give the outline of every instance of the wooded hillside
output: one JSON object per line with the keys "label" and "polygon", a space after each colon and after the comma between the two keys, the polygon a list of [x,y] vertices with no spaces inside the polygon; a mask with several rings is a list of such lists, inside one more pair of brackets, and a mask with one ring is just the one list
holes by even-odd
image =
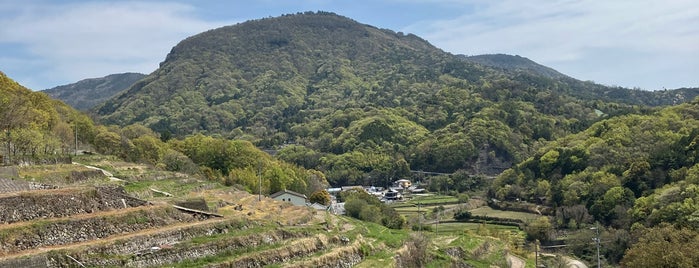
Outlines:
{"label": "wooded hillside", "polygon": [[5,158],[4,162],[13,162],[26,156],[33,157],[66,154],[75,149],[75,129],[77,128],[81,140],[88,139],[94,135],[94,127],[91,119],[61,102],[50,98],[45,93],[33,92],[7,77],[4,73],[0,72],[0,132],[0,140],[4,146],[0,151]]}
{"label": "wooded hillside", "polygon": [[[104,123],[123,125],[140,123],[167,137],[200,133],[250,141],[261,147],[274,148],[294,144],[280,152],[285,160],[325,171],[331,183],[362,183],[382,185],[410,169],[444,172],[466,169],[473,173],[497,174],[515,162],[525,159],[544,141],[580,131],[603,117],[634,112],[643,112],[648,109],[626,104],[603,102],[590,97],[576,97],[568,93],[577,90],[574,84],[528,73],[502,71],[468,61],[440,50],[419,37],[376,28],[327,12],[311,12],[251,21],[208,31],[186,39],[173,48],[159,69],[97,110]],[[284,150],[303,151],[301,155]]]}

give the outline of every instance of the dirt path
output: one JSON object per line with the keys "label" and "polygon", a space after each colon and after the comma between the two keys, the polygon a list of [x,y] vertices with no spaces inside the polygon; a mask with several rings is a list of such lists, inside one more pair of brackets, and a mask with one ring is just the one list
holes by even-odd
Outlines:
{"label": "dirt path", "polygon": [[89,169],[99,170],[100,171],[107,177],[111,180],[118,181],[124,181],[124,180],[114,177],[113,174],[103,169],[93,166],[86,165],[75,162],[72,163],[74,164],[83,166]]}
{"label": "dirt path", "polygon": [[525,268],[526,263],[525,262],[524,260],[518,257],[508,253],[507,256],[507,261],[510,266],[508,267],[513,268]]}
{"label": "dirt path", "polygon": [[581,261],[573,259],[568,257],[564,257],[568,262],[568,267],[571,268],[588,268],[588,266],[581,262]]}
{"label": "dirt path", "polygon": [[[561,255],[566,261],[567,263],[567,267],[570,268],[588,268],[588,266],[582,262],[578,260],[571,258],[570,257]],[[541,253],[542,256],[556,257],[558,255],[553,254],[543,253]]]}

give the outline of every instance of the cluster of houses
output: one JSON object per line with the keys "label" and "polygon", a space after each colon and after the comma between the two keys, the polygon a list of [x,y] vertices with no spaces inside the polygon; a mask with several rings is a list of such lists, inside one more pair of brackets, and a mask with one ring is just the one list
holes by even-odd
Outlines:
{"label": "cluster of houses", "polygon": [[402,200],[405,193],[423,193],[425,190],[412,185],[411,180],[402,179],[394,182],[392,186],[387,188],[370,186],[369,187],[361,186],[345,186],[337,188],[328,188],[327,190],[331,197],[331,205],[327,206],[316,203],[310,203],[306,195],[288,190],[284,190],[270,195],[270,198],[281,201],[288,202],[297,206],[309,206],[319,210],[325,210],[330,211],[336,214],[344,214],[344,203],[337,203],[336,198],[341,192],[359,189],[366,191],[366,192],[375,196],[383,202],[388,203],[394,202]]}

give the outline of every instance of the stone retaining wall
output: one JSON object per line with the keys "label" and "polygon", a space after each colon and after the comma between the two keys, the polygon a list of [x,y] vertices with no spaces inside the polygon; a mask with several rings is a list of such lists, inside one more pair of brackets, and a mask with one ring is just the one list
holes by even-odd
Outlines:
{"label": "stone retaining wall", "polygon": [[161,208],[150,208],[114,215],[72,219],[65,219],[50,221],[37,221],[27,225],[11,226],[0,229],[0,255],[14,254],[22,251],[44,247],[69,244],[106,238],[115,235],[137,232],[147,229],[161,227],[176,223],[197,221],[198,219],[189,214],[183,213],[173,208],[165,207]]}
{"label": "stone retaining wall", "polygon": [[0,203],[5,208],[0,210],[0,223],[11,223],[25,221],[30,221],[34,219],[64,217],[79,214],[91,213],[108,210],[142,206],[148,202],[128,196],[122,187],[96,187],[93,189],[79,189],[71,190],[67,189],[27,192],[21,192],[0,197]]}

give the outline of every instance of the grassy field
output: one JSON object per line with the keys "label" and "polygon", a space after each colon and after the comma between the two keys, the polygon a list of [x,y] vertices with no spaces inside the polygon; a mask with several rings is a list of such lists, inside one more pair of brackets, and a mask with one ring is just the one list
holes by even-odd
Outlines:
{"label": "grassy field", "polygon": [[19,176],[25,180],[29,181],[33,181],[43,183],[66,183],[67,179],[73,171],[89,171],[90,169],[80,166],[69,164],[59,164],[57,165],[38,165],[22,166],[18,168],[18,172]]}
{"label": "grassy field", "polygon": [[541,215],[530,213],[510,211],[496,210],[486,206],[485,206],[474,209],[469,211],[475,216],[484,216],[501,218],[510,219],[516,219],[520,220],[524,222],[532,221],[542,216]]}
{"label": "grassy field", "polygon": [[414,204],[419,204],[417,203],[424,205],[437,204],[454,203],[458,203],[459,201],[457,197],[445,195],[433,195],[430,194],[426,195],[414,195],[412,199],[405,203]]}
{"label": "grassy field", "polygon": [[395,210],[399,213],[407,217],[413,217],[417,215],[418,211],[423,214],[427,214],[432,212],[435,208],[442,207],[446,210],[452,209],[457,207],[460,205],[458,204],[449,204],[447,205],[432,205],[422,206],[422,204],[418,210],[418,205],[410,206],[404,206],[394,207]]}
{"label": "grassy field", "polygon": [[463,222],[447,222],[445,223],[439,223],[437,227],[434,223],[431,225],[434,232],[435,228],[438,233],[463,233],[469,231],[476,231],[480,228],[486,227],[490,230],[495,231],[510,231],[519,232],[519,228],[514,226],[510,226],[491,224],[487,224]]}

